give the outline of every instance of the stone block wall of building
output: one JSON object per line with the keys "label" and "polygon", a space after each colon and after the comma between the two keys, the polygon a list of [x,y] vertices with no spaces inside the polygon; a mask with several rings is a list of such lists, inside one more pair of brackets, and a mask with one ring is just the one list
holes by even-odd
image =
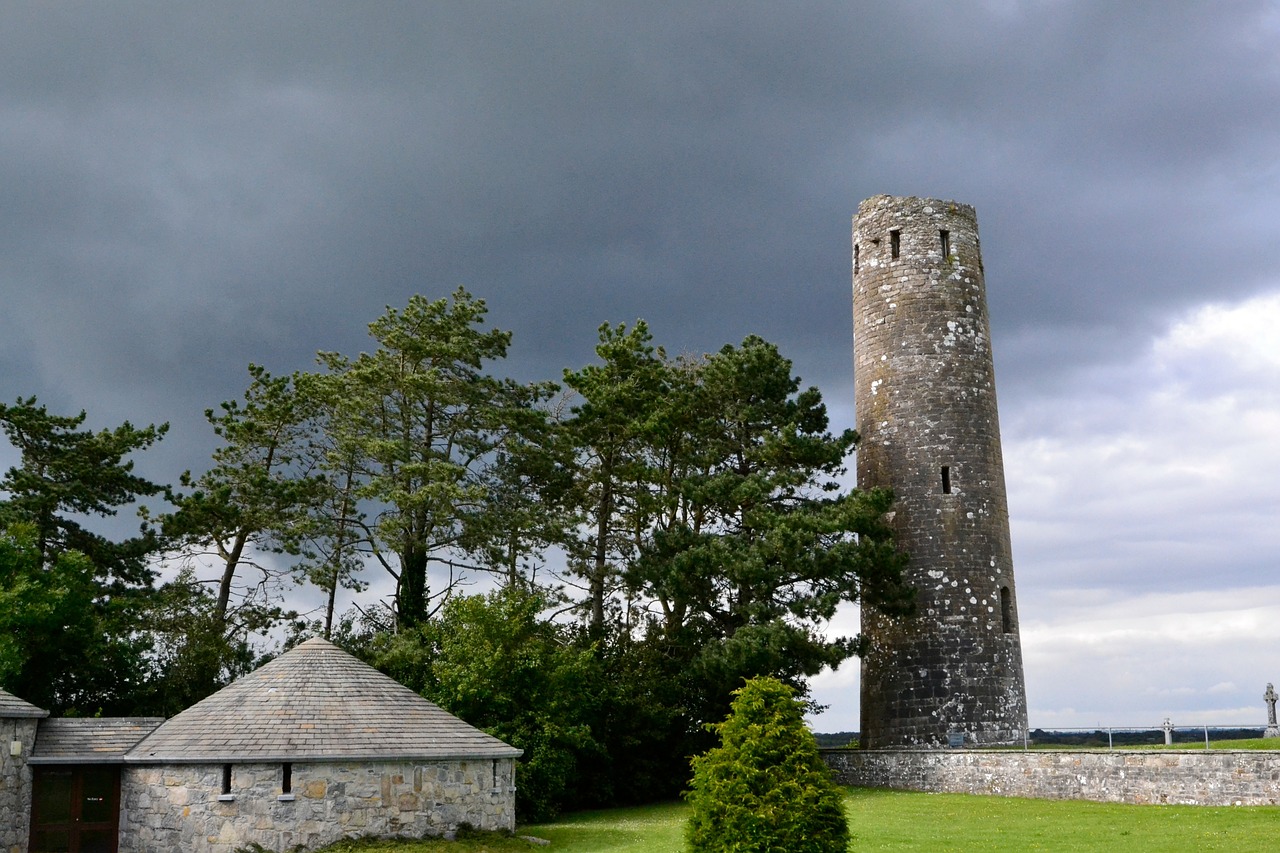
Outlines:
{"label": "stone block wall of building", "polygon": [[222,795],[224,765],[125,766],[122,775],[120,849],[142,853],[181,850],[191,853],[227,853],[252,841],[274,851],[288,851],[298,844],[309,850],[347,837],[378,836],[426,837],[451,833],[462,823],[486,830],[514,830],[514,763],[511,759],[445,761],[430,763],[399,762],[291,763],[291,794],[282,794],[283,764],[239,764],[231,766],[231,795]]}
{"label": "stone block wall of building", "polygon": [[942,200],[877,196],[863,202],[854,223],[853,305],[856,415],[861,441],[856,455],[859,488],[891,487],[895,497],[890,520],[898,547],[911,557],[904,577],[916,589],[918,616],[910,621],[886,618],[864,603],[861,629],[872,645],[862,660],[862,747],[947,746],[953,734],[971,745],[1015,742],[1026,725],[1026,706],[1010,536],[984,278],[975,210],[970,206]]}
{"label": "stone block wall of building", "polygon": [[[28,763],[35,739],[38,718],[0,718],[0,850],[4,853],[27,853],[32,791],[32,773]],[[18,754],[14,755],[15,745]]]}
{"label": "stone block wall of building", "polygon": [[947,793],[983,794],[1048,799],[1076,799],[1135,804],[1243,805],[1280,805],[1280,753],[1264,751],[1196,750],[1019,751],[1011,750],[888,750],[872,751],[828,749],[822,755],[842,785]]}

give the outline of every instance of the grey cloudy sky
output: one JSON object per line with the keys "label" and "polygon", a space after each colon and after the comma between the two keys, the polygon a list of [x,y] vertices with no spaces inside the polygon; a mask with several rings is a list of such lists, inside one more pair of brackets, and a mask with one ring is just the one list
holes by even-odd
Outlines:
{"label": "grey cloudy sky", "polygon": [[[1276,577],[1280,408],[1280,3],[1021,0],[869,3],[121,3],[9,3],[0,19],[0,400],[35,394],[57,411],[87,409],[94,424],[171,421],[173,433],[140,464],[158,480],[204,466],[213,441],[200,412],[242,392],[249,361],[283,372],[310,367],[315,350],[359,351],[368,322],[417,291],[436,298],[462,285],[490,301],[492,323],[515,333],[509,371],[522,378],[552,378],[589,360],[598,324],[645,317],[669,350],[709,351],[754,332],[777,342],[827,398],[837,427],[851,425],[850,219],[860,199],[880,192],[959,199],[978,208],[993,325],[1032,725],[1261,721],[1264,683],[1279,680],[1280,580]],[[831,710],[815,723],[824,730],[856,728],[856,666],[815,680]]]}

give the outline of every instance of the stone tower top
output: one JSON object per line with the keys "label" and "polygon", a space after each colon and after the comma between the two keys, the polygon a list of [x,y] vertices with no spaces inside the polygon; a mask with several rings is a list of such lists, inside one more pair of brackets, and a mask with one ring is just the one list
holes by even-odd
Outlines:
{"label": "stone tower top", "polygon": [[[976,213],[973,206],[945,200],[877,195],[863,201],[854,222],[854,272],[856,277],[864,260],[872,268],[881,267],[889,261],[907,261],[917,267],[930,262],[936,266],[945,259],[951,259],[953,266],[972,267],[982,274],[980,247],[978,243]],[[867,257],[859,257],[865,250]]]}

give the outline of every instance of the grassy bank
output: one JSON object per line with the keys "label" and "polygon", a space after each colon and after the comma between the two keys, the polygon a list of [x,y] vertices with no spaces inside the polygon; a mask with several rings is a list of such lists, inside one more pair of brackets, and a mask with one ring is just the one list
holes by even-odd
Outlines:
{"label": "grassy bank", "polygon": [[[1052,801],[863,790],[852,790],[845,801],[855,839],[853,851],[1062,851],[1129,851],[1145,853],[1183,853],[1187,851],[1273,851],[1280,828],[1280,807],[1244,807],[1134,806],[1074,801]],[[549,846],[537,846],[517,838],[481,837],[453,842],[383,842],[376,844],[342,844],[328,849],[334,853],[353,851],[395,851],[399,853],[505,853],[544,850],[554,853],[679,853],[683,848],[682,836],[687,810],[681,803],[574,814],[554,823],[523,827],[518,832],[550,841]]]}

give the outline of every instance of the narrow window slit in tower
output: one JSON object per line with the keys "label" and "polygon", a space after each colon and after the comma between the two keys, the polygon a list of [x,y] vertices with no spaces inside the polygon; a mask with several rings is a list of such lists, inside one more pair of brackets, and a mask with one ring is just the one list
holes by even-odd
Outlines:
{"label": "narrow window slit in tower", "polygon": [[951,494],[951,475],[950,466],[942,466],[941,470],[942,490],[943,494]]}
{"label": "narrow window slit in tower", "polygon": [[282,781],[281,786],[282,794],[288,794],[292,793],[292,768],[291,763],[285,762],[282,767]]}
{"label": "narrow window slit in tower", "polygon": [[898,259],[900,256],[900,237],[901,233],[899,229],[890,230],[891,255],[892,259]]}
{"label": "narrow window slit in tower", "polygon": [[1012,633],[1012,607],[1010,589],[1006,586],[1000,587],[1000,601],[1003,633],[1007,634]]}
{"label": "narrow window slit in tower", "polygon": [[232,778],[232,764],[224,764],[222,767],[222,779],[221,794],[226,795],[231,794]]}
{"label": "narrow window slit in tower", "polygon": [[855,242],[854,247],[854,275],[858,274],[859,270],[859,246]]}
{"label": "narrow window slit in tower", "polygon": [[941,251],[944,261],[950,257],[950,236],[948,230],[940,230],[939,233],[941,247]]}

